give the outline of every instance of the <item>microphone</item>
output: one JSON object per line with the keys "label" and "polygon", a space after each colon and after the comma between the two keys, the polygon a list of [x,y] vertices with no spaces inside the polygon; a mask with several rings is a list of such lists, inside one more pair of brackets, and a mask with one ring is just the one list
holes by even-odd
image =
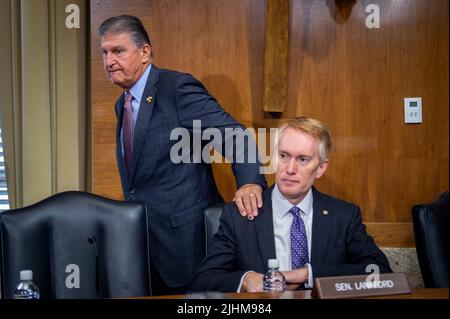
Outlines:
{"label": "microphone", "polygon": [[92,235],[88,237],[88,240],[89,244],[93,245],[95,252],[95,256],[96,260],[95,261],[96,273],[95,277],[96,283],[96,295],[97,299],[101,299],[102,297],[100,281],[100,277],[99,260],[99,254],[97,242],[96,237],[95,235]]}

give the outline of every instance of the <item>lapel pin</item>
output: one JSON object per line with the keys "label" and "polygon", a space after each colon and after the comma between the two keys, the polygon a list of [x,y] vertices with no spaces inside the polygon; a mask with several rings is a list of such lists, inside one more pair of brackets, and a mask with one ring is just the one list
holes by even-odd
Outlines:
{"label": "lapel pin", "polygon": [[146,99],[146,100],[148,104],[152,103],[153,99],[153,97],[152,96],[148,96]]}
{"label": "lapel pin", "polygon": [[324,214],[325,216],[329,214],[328,210],[323,210],[322,214],[323,212],[323,216]]}

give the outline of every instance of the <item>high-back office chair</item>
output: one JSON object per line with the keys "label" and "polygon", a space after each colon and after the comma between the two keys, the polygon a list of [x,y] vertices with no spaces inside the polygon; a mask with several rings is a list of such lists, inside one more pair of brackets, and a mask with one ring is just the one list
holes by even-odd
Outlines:
{"label": "high-back office chair", "polygon": [[147,224],[147,214],[144,204],[117,201],[84,192],[64,192],[50,197],[34,205],[0,213],[0,259],[2,286],[2,298],[12,298],[15,287],[19,281],[19,271],[29,269],[33,271],[33,280],[40,289],[41,298],[102,298],[140,296],[150,295],[150,283]]}
{"label": "high-back office chair", "polygon": [[204,211],[204,215],[205,227],[206,239],[205,241],[206,245],[205,249],[206,249],[205,253],[207,253],[209,247],[215,234],[218,230],[220,222],[220,218],[222,214],[224,204],[219,204],[215,206],[207,207]]}
{"label": "high-back office chair", "polygon": [[412,208],[413,222],[416,245],[418,260],[425,286],[426,288],[449,287],[449,192],[447,191],[440,196],[437,200],[429,204],[416,205]]}

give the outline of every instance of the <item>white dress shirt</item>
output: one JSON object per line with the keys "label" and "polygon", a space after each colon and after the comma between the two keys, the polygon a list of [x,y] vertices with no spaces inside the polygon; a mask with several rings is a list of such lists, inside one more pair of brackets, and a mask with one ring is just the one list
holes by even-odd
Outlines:
{"label": "white dress shirt", "polygon": [[[275,185],[271,195],[272,202],[273,220],[276,257],[279,263],[279,271],[288,271],[292,270],[291,247],[291,227],[293,219],[293,215],[289,211],[293,206],[280,192],[276,184]],[[312,189],[310,189],[302,201],[296,205],[301,210],[300,214],[305,226],[308,248],[308,252],[309,262],[311,260],[313,209],[313,198]],[[307,263],[308,271],[308,282],[304,284],[308,288],[313,288],[313,271],[310,263]],[[237,292],[240,292],[244,278],[249,271],[242,276]]]}
{"label": "white dress shirt", "polygon": [[[272,194],[272,201],[273,219],[276,256],[280,266],[280,271],[287,271],[292,270],[291,245],[291,227],[293,219],[293,215],[289,211],[293,206],[281,193],[275,184]],[[302,201],[296,205],[301,211],[300,214],[305,226],[308,248],[308,254],[309,260],[311,260],[313,209],[313,200],[312,189],[310,189]],[[309,276],[308,280],[307,287],[312,287],[313,283],[312,268],[309,262],[307,264]]]}

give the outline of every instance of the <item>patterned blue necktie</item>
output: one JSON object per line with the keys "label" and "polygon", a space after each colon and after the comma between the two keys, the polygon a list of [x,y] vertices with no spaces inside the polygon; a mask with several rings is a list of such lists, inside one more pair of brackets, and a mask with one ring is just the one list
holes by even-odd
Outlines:
{"label": "patterned blue necktie", "polygon": [[306,232],[305,226],[303,221],[300,215],[301,210],[295,206],[288,211],[294,216],[293,221],[291,227],[291,251],[292,265],[292,269],[297,269],[305,266],[305,264],[309,262],[308,252],[308,248]]}

